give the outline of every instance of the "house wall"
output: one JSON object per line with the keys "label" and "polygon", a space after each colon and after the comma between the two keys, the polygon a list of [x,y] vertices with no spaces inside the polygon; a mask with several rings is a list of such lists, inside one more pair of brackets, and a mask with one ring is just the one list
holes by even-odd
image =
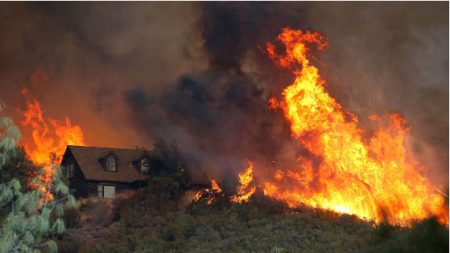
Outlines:
{"label": "house wall", "polygon": [[[74,158],[69,149],[65,154],[62,161],[61,165],[64,166],[63,172],[63,176],[66,177],[69,183],[69,188],[74,196],[78,198],[82,197],[84,198],[93,196],[98,197],[98,185],[101,184],[108,185],[112,185],[116,186],[116,194],[126,189],[137,189],[148,184],[145,182],[138,182],[140,181],[129,183],[105,181],[86,180],[86,179],[80,167]],[[73,177],[67,178],[67,168],[69,164],[74,164],[74,173]]]}
{"label": "house wall", "polygon": [[105,181],[88,181],[87,183],[86,181],[87,189],[87,195],[82,197],[98,197],[98,186],[99,184],[104,185],[114,185],[116,188],[116,194],[117,194],[126,189],[128,189],[130,188],[128,183],[111,182]]}
{"label": "house wall", "polygon": [[74,178],[73,183],[70,188],[73,192],[74,196],[78,198],[81,197],[85,198],[88,197],[98,197],[98,184],[105,185],[114,185],[116,188],[116,194],[128,189],[132,189],[135,190],[146,185],[143,181],[141,184],[128,183],[116,182],[104,181],[100,181],[84,180],[80,180]]}
{"label": "house wall", "polygon": [[79,166],[74,158],[70,152],[67,152],[62,162],[62,165],[66,168],[64,171],[64,175],[67,179],[67,166],[73,163],[74,165],[74,173],[73,177],[68,178],[69,185],[69,189],[70,189],[72,194],[76,197],[87,197],[88,195],[88,186],[86,182],[85,178]]}

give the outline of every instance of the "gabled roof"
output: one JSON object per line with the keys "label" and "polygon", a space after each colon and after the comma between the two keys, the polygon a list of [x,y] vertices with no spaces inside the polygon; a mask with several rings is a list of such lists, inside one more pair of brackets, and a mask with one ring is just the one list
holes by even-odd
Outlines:
{"label": "gabled roof", "polygon": [[[120,182],[130,182],[142,180],[146,180],[148,178],[130,164],[135,160],[143,156],[144,151],[139,149],[126,149],[120,148],[98,147],[76,146],[68,145],[63,158],[63,162],[68,152],[70,151],[87,180],[109,181]],[[117,172],[110,172],[106,171],[99,159],[105,158],[110,153],[114,153],[117,157]]]}
{"label": "gabled roof", "polygon": [[[86,180],[106,181],[117,182],[124,182],[129,183],[135,181],[141,181],[149,179],[139,171],[139,170],[132,166],[132,162],[139,160],[148,155],[147,151],[143,149],[129,149],[121,148],[99,147],[78,146],[68,145],[64,154],[61,164],[63,164],[69,152],[71,153],[82,171]],[[209,185],[209,178],[203,170],[199,168],[191,168],[189,171],[191,175],[193,184],[205,185]],[[110,153],[114,153],[117,157],[117,172],[107,172],[99,160],[105,157]]]}

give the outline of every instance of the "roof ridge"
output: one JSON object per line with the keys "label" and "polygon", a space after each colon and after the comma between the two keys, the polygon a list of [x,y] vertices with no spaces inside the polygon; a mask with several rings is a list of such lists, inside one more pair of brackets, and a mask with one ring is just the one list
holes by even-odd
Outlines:
{"label": "roof ridge", "polygon": [[[139,147],[134,148],[130,148],[116,147],[107,147],[91,146],[73,145],[67,145],[67,147],[85,148],[105,149],[110,149],[123,150],[136,151],[140,151],[143,149],[137,148]],[[144,147],[143,150],[148,151],[149,150]]]}

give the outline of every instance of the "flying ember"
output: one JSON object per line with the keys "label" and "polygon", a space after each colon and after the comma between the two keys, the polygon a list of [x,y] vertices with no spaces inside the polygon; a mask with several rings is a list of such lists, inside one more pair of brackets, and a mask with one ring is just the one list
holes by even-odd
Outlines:
{"label": "flying ember", "polygon": [[277,38],[285,47],[285,54],[278,54],[274,45],[269,42],[266,47],[269,57],[281,67],[291,70],[295,77],[295,81],[283,91],[282,99],[272,98],[269,102],[270,108],[281,109],[290,126],[292,135],[310,154],[298,156],[296,168],[276,171],[273,177],[262,182],[263,191],[266,195],[283,200],[293,207],[302,203],[310,206],[328,209],[343,213],[352,214],[364,219],[373,220],[378,223],[385,220],[392,224],[409,225],[413,220],[426,218],[433,215],[437,216],[442,223],[448,224],[448,213],[443,196],[436,191],[434,186],[420,173],[424,169],[406,148],[405,141],[410,133],[405,120],[397,114],[379,116],[374,114],[369,118],[375,129],[371,135],[359,126],[357,116],[345,110],[325,89],[325,80],[321,77],[318,69],[310,62],[312,45],[322,51],[327,45],[327,40],[323,34],[316,32],[296,30],[285,28]]}

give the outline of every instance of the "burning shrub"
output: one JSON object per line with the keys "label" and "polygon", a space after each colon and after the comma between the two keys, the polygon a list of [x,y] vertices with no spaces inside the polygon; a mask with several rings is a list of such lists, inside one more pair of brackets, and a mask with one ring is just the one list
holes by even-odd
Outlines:
{"label": "burning shrub", "polygon": [[[46,185],[45,189],[54,194],[55,198],[42,200],[41,195],[43,189],[39,188],[31,190],[25,191],[19,179],[13,178],[8,182],[0,184],[0,207],[6,208],[11,207],[10,211],[5,220],[1,221],[2,228],[0,230],[0,252],[34,252],[45,249],[49,252],[57,252],[57,247],[56,242],[51,239],[56,236],[60,236],[64,233],[65,227],[61,217],[63,214],[63,209],[66,202],[72,206],[75,202],[73,197],[69,193],[68,187],[60,180],[61,177],[60,170],[54,166],[48,168],[53,169],[55,177],[51,178],[50,184]],[[3,178],[3,174],[7,175],[12,165],[16,170],[19,164],[13,164],[21,160],[9,159],[12,157],[16,157],[17,151],[15,144],[20,135],[17,129],[12,121],[6,118],[0,118],[0,178]]]}
{"label": "burning shrub", "polygon": [[[207,252],[345,252],[391,252],[396,249],[409,249],[410,245],[421,243],[428,239],[428,247],[440,252],[441,246],[449,245],[444,236],[447,231],[441,226],[433,227],[432,223],[423,224],[421,228],[406,228],[390,227],[386,237],[381,238],[380,233],[373,229],[373,224],[350,216],[305,206],[301,208],[289,209],[279,202],[265,196],[260,192],[255,192],[249,202],[239,203],[231,202],[228,198],[209,204],[201,201],[192,203],[185,211],[177,209],[176,201],[171,200],[169,196],[154,193],[144,187],[135,195],[119,201],[120,222],[99,238],[84,242],[78,252]],[[98,205],[92,201],[88,206]],[[431,237],[439,238],[433,241]],[[411,252],[403,250],[398,252]],[[401,246],[394,247],[397,243]]]}

